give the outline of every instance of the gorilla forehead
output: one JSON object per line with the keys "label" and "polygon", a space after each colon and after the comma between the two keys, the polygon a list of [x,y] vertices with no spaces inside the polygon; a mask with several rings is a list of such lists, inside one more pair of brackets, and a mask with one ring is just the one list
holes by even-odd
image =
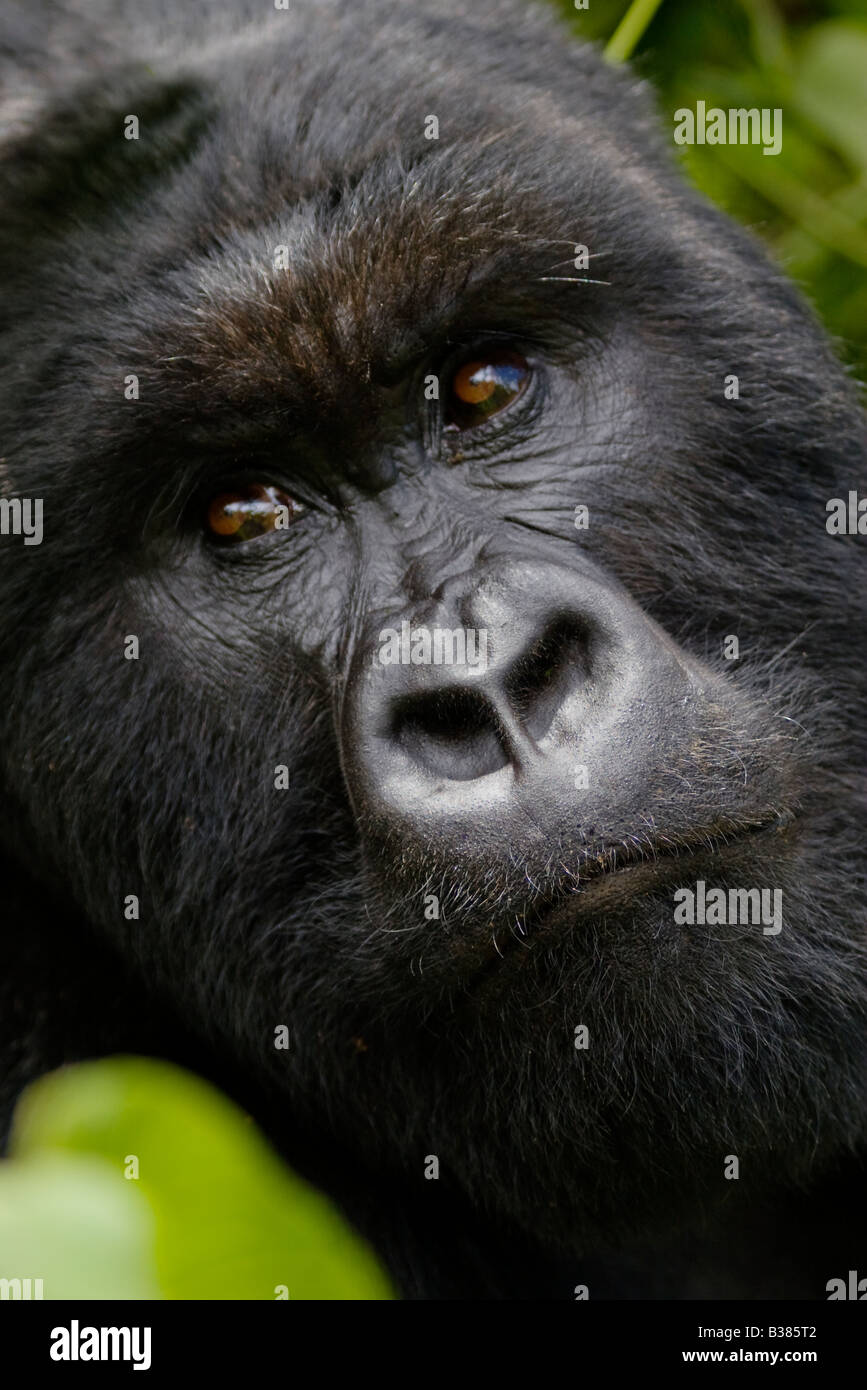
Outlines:
{"label": "gorilla forehead", "polygon": [[[667,161],[647,149],[646,98],[591,51],[553,48],[551,20],[521,4],[485,8],[467,19],[456,4],[387,25],[377,63],[370,63],[368,38],[398,7],[374,0],[339,16],[331,5],[305,4],[265,18],[251,5],[249,28],[228,42],[239,7],[209,7],[193,53],[155,42],[153,15],[140,35],[133,6],[127,48],[111,48],[69,104],[60,102],[40,127],[36,153],[47,182],[55,150],[57,185],[42,193],[86,223],[86,232],[68,223],[63,267],[14,265],[22,306],[57,313],[71,393],[100,405],[111,393],[118,362],[155,374],[161,422],[172,426],[192,415],[188,377],[193,377],[200,411],[225,406],[331,410],[337,402],[362,415],[352,386],[368,394],[372,383],[393,380],[431,339],[457,319],[523,310],[581,321],[594,304],[640,294],[644,315],[665,304],[671,314],[703,240],[705,262],[734,276],[741,268],[730,250],[716,252],[701,204],[666,181]],[[134,143],[117,140],[121,112],[141,112],[143,143],[157,151],[159,180]],[[9,178],[10,198],[33,192],[26,134]],[[78,327],[78,299],[104,305],[102,343]],[[592,249],[590,277],[572,266],[577,241]],[[591,285],[563,286],[562,279],[614,280],[604,297]],[[440,119],[440,139],[424,139],[426,115]],[[665,288],[644,273],[649,262],[665,268]],[[109,182],[123,195],[111,210],[103,204]],[[274,269],[275,250],[287,248],[288,269]],[[147,391],[138,415],[148,417]]]}

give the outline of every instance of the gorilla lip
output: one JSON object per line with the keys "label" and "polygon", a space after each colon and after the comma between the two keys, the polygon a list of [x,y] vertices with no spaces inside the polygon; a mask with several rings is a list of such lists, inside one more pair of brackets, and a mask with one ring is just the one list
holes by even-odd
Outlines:
{"label": "gorilla lip", "polygon": [[[797,821],[793,811],[773,811],[746,826],[720,825],[703,832],[695,832],[680,842],[651,841],[647,844],[625,848],[621,843],[610,847],[591,860],[561,889],[537,905],[531,905],[524,914],[525,935],[517,936],[512,932],[505,944],[506,951],[529,944],[534,940],[547,939],[574,925],[576,918],[608,906],[617,908],[637,895],[672,882],[680,877],[679,866],[707,859],[718,862],[743,851],[744,842],[775,834],[782,835]],[[503,958],[504,952],[496,945],[496,958]],[[480,974],[495,963],[492,959]]]}

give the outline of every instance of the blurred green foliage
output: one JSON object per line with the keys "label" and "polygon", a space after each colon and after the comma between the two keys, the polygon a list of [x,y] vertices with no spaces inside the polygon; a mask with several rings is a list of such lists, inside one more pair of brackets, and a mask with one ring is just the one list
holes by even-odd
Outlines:
{"label": "blurred green foliage", "polygon": [[867,380],[867,0],[661,0],[656,9],[645,0],[589,0],[588,10],[576,10],[574,0],[553,0],[579,34],[607,43],[629,11],[641,22],[643,9],[654,13],[640,25],[630,62],[655,85],[663,119],[673,131],[673,112],[703,99],[709,106],[779,108],[783,111],[783,144],[779,156],[764,156],[759,146],[686,146],[681,151],[689,176],[715,202],[753,229],[769,244],[775,257],[807,293],[839,343],[843,357]]}
{"label": "blurred green foliage", "polygon": [[359,1300],[390,1298],[390,1288],[374,1256],[325,1198],[284,1167],[245,1114],[200,1079],[162,1062],[121,1057],[60,1070],[29,1087],[16,1112],[10,1160],[0,1163],[0,1278],[42,1279],[45,1299],[272,1299]]}

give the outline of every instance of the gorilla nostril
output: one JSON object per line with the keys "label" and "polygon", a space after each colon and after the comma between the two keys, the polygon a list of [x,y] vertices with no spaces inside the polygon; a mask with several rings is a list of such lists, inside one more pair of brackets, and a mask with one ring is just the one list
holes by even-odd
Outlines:
{"label": "gorilla nostril", "polygon": [[504,682],[510,704],[526,732],[534,739],[540,739],[548,729],[557,711],[575,688],[583,684],[590,676],[590,636],[587,624],[574,615],[569,613],[556,616],[548,622],[542,634],[513,665]]}
{"label": "gorilla nostril", "polygon": [[483,696],[472,691],[454,688],[405,696],[395,703],[392,722],[392,737],[410,757],[436,775],[456,781],[473,780],[505,767],[509,760],[502,746],[496,713]]}

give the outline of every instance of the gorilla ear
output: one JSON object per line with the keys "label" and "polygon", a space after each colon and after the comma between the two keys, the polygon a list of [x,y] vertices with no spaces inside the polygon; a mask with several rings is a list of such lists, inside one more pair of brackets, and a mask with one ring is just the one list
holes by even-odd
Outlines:
{"label": "gorilla ear", "polygon": [[0,194],[6,211],[20,230],[45,232],[47,225],[69,218],[91,220],[103,213],[115,214],[128,201],[141,196],[143,185],[159,178],[164,180],[170,169],[189,155],[208,119],[210,102],[203,88],[189,79],[160,80],[149,68],[139,65],[113,70],[77,87],[56,102],[51,91],[31,84],[0,100]]}

